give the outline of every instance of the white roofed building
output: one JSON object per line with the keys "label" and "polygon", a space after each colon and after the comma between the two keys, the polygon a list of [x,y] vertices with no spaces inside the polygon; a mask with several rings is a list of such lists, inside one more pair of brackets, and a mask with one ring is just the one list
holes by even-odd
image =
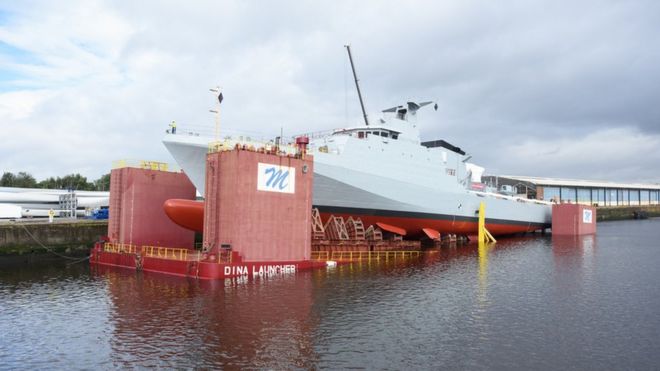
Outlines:
{"label": "white roofed building", "polygon": [[518,194],[526,195],[531,198],[549,201],[578,203],[599,206],[627,206],[660,205],[660,184],[640,183],[624,183],[603,181],[564,179],[524,176],[517,176],[503,175],[501,176],[484,176],[484,182],[499,189],[504,186],[515,187]]}

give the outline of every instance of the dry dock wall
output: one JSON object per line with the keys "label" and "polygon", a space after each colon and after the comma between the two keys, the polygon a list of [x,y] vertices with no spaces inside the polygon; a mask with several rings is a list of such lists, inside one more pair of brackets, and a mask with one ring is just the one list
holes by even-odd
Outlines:
{"label": "dry dock wall", "polygon": [[554,204],[552,208],[552,235],[580,235],[595,234],[597,229],[596,224],[597,212],[594,207],[580,204]]}
{"label": "dry dock wall", "polygon": [[203,245],[208,251],[230,250],[238,253],[246,262],[253,261],[263,262],[280,261],[305,261],[311,259],[311,219],[313,168],[313,160],[310,155],[303,159],[244,150],[232,150],[209,154],[207,158],[204,237]]}
{"label": "dry dock wall", "polygon": [[107,221],[85,220],[76,220],[72,221],[57,221],[53,223],[41,222],[0,222],[0,256],[15,255],[22,255],[36,253],[46,253],[49,252],[39,245],[38,241],[49,248],[58,252],[87,252],[99,238],[107,233]]}
{"label": "dry dock wall", "polygon": [[185,174],[165,171],[125,167],[112,170],[111,175],[110,204],[110,219],[107,234],[111,242],[117,242],[127,244],[161,246],[183,248],[192,248],[194,243],[194,232],[181,227],[170,220],[163,208],[164,202],[169,199],[183,199],[194,200],[196,191],[193,185]]}

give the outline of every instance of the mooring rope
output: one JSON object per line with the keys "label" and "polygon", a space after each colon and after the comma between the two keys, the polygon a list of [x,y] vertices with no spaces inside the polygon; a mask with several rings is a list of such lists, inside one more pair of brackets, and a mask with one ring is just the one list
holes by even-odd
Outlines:
{"label": "mooring rope", "polygon": [[71,257],[61,254],[60,254],[53,249],[48,247],[45,245],[40,241],[29,231],[25,225],[21,224],[20,224],[29,236],[38,244],[43,248],[49,252],[59,257],[70,260],[74,260],[76,261],[69,264],[74,264],[80,262],[89,258],[90,257],[81,258],[83,259]]}
{"label": "mooring rope", "polygon": [[67,267],[71,265],[79,263],[86,260],[89,260],[90,257],[88,256],[86,256],[78,260],[67,263],[66,264]]}

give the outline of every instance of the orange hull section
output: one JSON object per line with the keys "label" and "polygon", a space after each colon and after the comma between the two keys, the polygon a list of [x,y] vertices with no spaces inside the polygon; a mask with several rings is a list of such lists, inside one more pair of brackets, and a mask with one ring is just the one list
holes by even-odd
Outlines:
{"label": "orange hull section", "polygon": [[180,199],[168,199],[163,205],[164,210],[167,215],[172,221],[180,226],[194,231],[201,232],[203,231],[204,214],[204,203],[199,201]]}

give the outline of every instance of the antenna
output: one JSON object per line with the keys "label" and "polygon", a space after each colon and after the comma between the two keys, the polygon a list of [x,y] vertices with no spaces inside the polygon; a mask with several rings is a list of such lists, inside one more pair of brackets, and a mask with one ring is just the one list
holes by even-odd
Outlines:
{"label": "antenna", "polygon": [[355,82],[358,95],[363,115],[365,123],[366,126],[370,125],[369,124],[362,97],[358,80],[353,61],[351,52],[350,45],[345,45],[345,46],[347,50],[352,70]]}

